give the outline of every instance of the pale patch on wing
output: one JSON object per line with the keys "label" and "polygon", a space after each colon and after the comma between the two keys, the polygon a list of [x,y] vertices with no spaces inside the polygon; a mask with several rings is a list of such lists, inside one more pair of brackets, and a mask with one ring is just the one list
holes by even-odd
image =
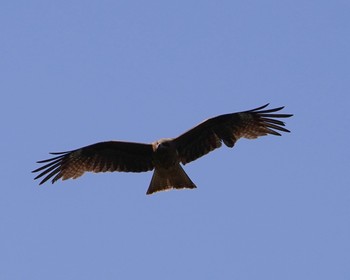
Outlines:
{"label": "pale patch on wing", "polygon": [[86,165],[85,163],[80,156],[82,152],[82,148],[77,150],[68,155],[68,159],[63,161],[61,169],[62,179],[62,180],[66,180],[71,178],[75,179],[83,175],[85,171],[89,171],[86,169]]}

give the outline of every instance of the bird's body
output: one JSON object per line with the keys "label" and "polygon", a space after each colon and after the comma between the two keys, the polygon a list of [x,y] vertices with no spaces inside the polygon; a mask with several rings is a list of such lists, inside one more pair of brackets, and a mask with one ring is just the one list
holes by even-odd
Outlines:
{"label": "bird's body", "polygon": [[196,188],[195,184],[189,178],[181,166],[178,152],[174,141],[170,137],[165,139],[161,139],[152,143],[153,151],[154,149],[153,161],[155,169],[151,181],[150,185],[147,191],[147,194],[151,194],[155,192],[163,190],[177,188],[175,189],[190,188]]}
{"label": "bird's body", "polygon": [[286,118],[293,115],[287,114],[272,114],[284,108],[283,107],[267,110],[263,110],[267,105],[251,110],[242,112],[222,115],[209,119],[203,122],[179,136],[175,138],[164,138],[149,144],[118,141],[101,142],[68,152],[53,153],[57,157],[37,162],[46,164],[32,172],[41,172],[35,179],[45,176],[40,185],[52,177],[52,183],[59,179],[79,178],[85,171],[96,172],[116,171],[125,172],[142,172],[154,170],[150,185],[148,189],[147,194],[170,189],[197,188],[182,168],[181,164],[186,164],[200,157],[221,146],[222,142],[229,147],[233,147],[236,141],[240,138],[254,139],[267,134],[280,135],[277,131],[289,132],[278,118]]}
{"label": "bird's body", "polygon": [[163,168],[167,169],[171,167],[172,166],[179,164],[180,162],[176,146],[172,138],[165,138],[154,142],[152,144],[153,149],[154,153],[153,157],[153,161],[155,168]]}

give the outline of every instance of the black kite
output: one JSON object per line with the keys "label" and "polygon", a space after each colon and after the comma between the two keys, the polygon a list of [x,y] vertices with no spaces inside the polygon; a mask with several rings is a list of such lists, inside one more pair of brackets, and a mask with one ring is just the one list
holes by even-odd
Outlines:
{"label": "black kite", "polygon": [[116,171],[125,172],[137,172],[154,171],[147,194],[170,189],[196,188],[195,184],[190,179],[181,166],[195,160],[221,146],[222,142],[231,149],[239,138],[254,139],[258,137],[270,134],[280,136],[278,131],[289,132],[278,118],[287,118],[293,116],[289,114],[275,114],[285,107],[263,110],[268,104],[248,111],[221,115],[207,120],[175,138],[161,139],[150,144],[116,141],[102,142],[66,152],[50,153],[58,156],[45,160],[37,162],[46,164],[32,172],[41,172],[35,179],[43,177],[41,184],[52,178],[52,184],[59,179],[65,180],[71,178],[75,179],[87,172],[112,172]]}

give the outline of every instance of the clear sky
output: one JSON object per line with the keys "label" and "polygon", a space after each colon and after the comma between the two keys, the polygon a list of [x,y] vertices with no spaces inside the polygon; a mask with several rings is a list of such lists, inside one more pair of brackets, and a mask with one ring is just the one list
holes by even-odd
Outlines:
{"label": "clear sky", "polygon": [[[18,1],[2,0],[0,6],[0,81],[1,103],[0,117],[2,137],[0,215],[0,279],[12,279],[269,279],[350,279],[350,179],[349,170],[350,40],[350,1],[187,1],[64,1]],[[268,102],[274,107],[286,105],[284,112],[296,114],[285,122],[292,133],[279,137],[269,136],[254,140],[240,140],[232,150],[224,147],[186,166],[185,170],[198,187],[194,190],[172,191],[145,196],[152,173],[123,173],[87,174],[78,179],[39,186],[31,171],[39,166],[35,161],[49,157],[48,152],[70,150],[104,140],[122,140],[140,142],[151,142],[163,137],[174,137],[209,117],[258,107]]]}

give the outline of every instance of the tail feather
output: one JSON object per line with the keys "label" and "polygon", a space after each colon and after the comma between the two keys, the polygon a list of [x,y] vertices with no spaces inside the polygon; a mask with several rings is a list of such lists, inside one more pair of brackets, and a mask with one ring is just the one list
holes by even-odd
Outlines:
{"label": "tail feather", "polygon": [[182,189],[187,188],[191,189],[196,188],[195,184],[191,180],[179,164],[169,169],[162,169],[156,168],[153,174],[150,185],[148,189],[146,194],[151,194],[155,192],[168,190],[173,189]]}

